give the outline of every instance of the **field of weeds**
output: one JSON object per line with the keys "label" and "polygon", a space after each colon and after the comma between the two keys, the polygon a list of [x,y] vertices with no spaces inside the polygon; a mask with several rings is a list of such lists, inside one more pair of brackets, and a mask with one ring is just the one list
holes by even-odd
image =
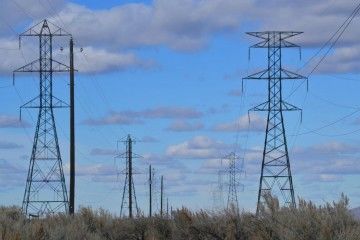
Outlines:
{"label": "field of weeds", "polygon": [[133,219],[124,219],[116,217],[104,210],[94,210],[87,208],[82,208],[72,217],[65,215],[50,216],[43,219],[27,220],[16,207],[0,207],[0,239],[5,240],[102,240],[196,240],[234,240],[313,240],[360,240],[360,223],[350,213],[348,209],[348,199],[344,196],[337,202],[321,206],[317,206],[310,202],[299,200],[297,208],[292,209],[279,207],[278,201],[269,197],[257,217],[251,213],[238,213],[234,210],[225,210],[221,212],[212,212],[206,211],[192,212],[184,208],[174,211],[170,218],[161,218],[157,216],[150,218],[139,216]]}

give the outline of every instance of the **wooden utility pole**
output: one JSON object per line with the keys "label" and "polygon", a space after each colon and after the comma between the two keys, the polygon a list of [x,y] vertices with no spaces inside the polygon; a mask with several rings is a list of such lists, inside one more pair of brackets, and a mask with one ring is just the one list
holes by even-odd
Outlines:
{"label": "wooden utility pole", "polygon": [[75,209],[75,155],[75,109],[74,88],[74,63],[73,42],[73,38],[71,38],[70,41],[70,191],[69,212],[73,216]]}

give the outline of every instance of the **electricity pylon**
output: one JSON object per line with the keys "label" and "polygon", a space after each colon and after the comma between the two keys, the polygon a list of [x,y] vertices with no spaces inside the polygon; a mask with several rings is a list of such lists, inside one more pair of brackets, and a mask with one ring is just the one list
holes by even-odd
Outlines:
{"label": "electricity pylon", "polygon": [[270,193],[274,195],[281,195],[283,199],[285,206],[292,207],[296,207],[294,192],[293,182],[288,151],[283,114],[284,111],[302,111],[301,109],[287,102],[283,98],[282,87],[282,80],[307,79],[296,73],[284,69],[282,65],[282,48],[300,48],[299,46],[288,41],[289,38],[296,36],[303,32],[265,31],[267,32],[250,32],[246,34],[262,39],[260,42],[249,48],[267,48],[268,68],[243,79],[264,80],[268,81],[268,100],[248,111],[265,111],[268,113],[267,117],[266,134],[262,162],[261,173],[257,205],[257,214],[259,209],[264,200],[264,196]]}
{"label": "electricity pylon", "polygon": [[137,158],[142,157],[136,154],[134,154],[132,149],[134,141],[133,140],[129,134],[126,139],[127,140],[123,141],[126,145],[126,152],[118,155],[117,154],[116,158],[125,158],[126,160],[126,168],[124,173],[125,175],[125,179],[122,196],[121,208],[120,212],[120,216],[124,216],[125,215],[124,210],[126,202],[128,205],[128,216],[129,218],[133,218],[133,203],[135,203],[135,208],[137,212],[137,214],[139,213],[139,209],[137,203],[135,188],[133,177],[134,172],[133,169],[133,158]]}
{"label": "electricity pylon", "polygon": [[233,152],[227,156],[227,158],[229,162],[228,172],[229,178],[229,188],[228,193],[227,208],[235,207],[238,211],[239,210],[238,199],[238,186],[241,185],[237,179],[237,173],[243,170],[239,170],[236,165],[236,162],[241,159]]}
{"label": "electricity pylon", "polygon": [[21,109],[28,108],[35,108],[39,109],[37,122],[32,151],[31,155],[22,207],[23,213],[30,217],[38,217],[59,212],[68,212],[68,199],[64,175],[55,122],[54,111],[55,108],[66,108],[70,106],[53,95],[53,72],[70,72],[71,68],[53,59],[53,37],[71,37],[71,35],[62,29],[45,20],[40,23],[30,28],[19,36],[19,46],[21,46],[21,39],[24,37],[38,37],[40,54],[39,59],[32,62],[14,71],[13,74],[23,72],[33,73],[35,72],[39,73],[39,86],[40,94],[22,106]]}
{"label": "electricity pylon", "polygon": [[[243,166],[240,167],[242,168],[238,168],[238,164],[237,163],[242,159],[235,154],[235,152],[231,152],[231,153],[226,156],[225,156],[223,160],[226,160],[227,164],[227,168],[228,169],[219,171],[219,176],[223,175],[227,175],[228,177],[228,182],[224,184],[228,186],[227,205],[227,209],[234,208],[238,210],[239,210],[238,197],[238,188],[239,186],[243,187],[239,180],[239,174],[243,174]],[[219,187],[223,188],[222,187],[222,183],[221,182]]]}

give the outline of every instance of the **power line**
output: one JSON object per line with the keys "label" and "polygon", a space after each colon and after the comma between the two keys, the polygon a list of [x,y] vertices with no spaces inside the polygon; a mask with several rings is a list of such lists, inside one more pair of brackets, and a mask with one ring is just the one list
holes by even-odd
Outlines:
{"label": "power line", "polygon": [[[89,75],[90,77],[96,85],[95,88],[96,91],[105,105],[107,106],[109,110],[113,109],[111,104],[106,95],[105,93],[104,95],[104,91],[101,85],[102,84],[99,84],[97,80],[91,72]],[[61,17],[55,10],[52,6],[51,2],[48,0],[46,0],[48,3],[53,12],[59,20],[63,26],[64,27],[69,27],[65,23]],[[84,51],[81,51],[83,59],[89,64],[90,64],[90,62]],[[122,132],[122,134],[126,134],[125,130],[120,126],[118,126]],[[114,127],[112,126],[111,126],[112,128]]]}
{"label": "power line", "polygon": [[360,108],[352,112],[330,123],[314,129],[312,129],[308,131],[300,133],[299,132],[296,136],[304,135],[317,132],[318,131],[327,128],[336,124],[340,122],[342,122],[346,119],[354,115],[359,112],[360,112]]}
{"label": "power line", "polygon": [[[360,9],[360,3],[359,3],[352,12],[349,16],[338,28],[335,32],[321,47],[302,67],[297,70],[299,71],[302,69],[307,65],[313,60],[314,60],[316,56],[320,54],[325,47],[336,37],[335,41],[330,45],[330,47],[323,57],[322,57],[318,63],[312,70],[308,76],[308,77],[315,72],[315,71],[325,59],[328,54],[329,54],[331,50],[336,44],[345,31],[358,13]],[[351,116],[357,112],[353,113],[349,114],[332,123],[331,123],[319,128],[311,130],[305,133],[299,133],[300,131],[301,125],[300,127],[301,122],[299,122],[296,133],[294,136],[293,145],[291,148],[291,152],[292,151],[298,136],[301,135],[312,133],[317,134],[317,131],[335,124],[342,120],[346,119],[346,118]],[[296,88],[292,90],[290,94],[286,98],[290,98],[306,81],[302,81]],[[306,100],[308,95],[308,90],[305,95],[304,100],[302,106],[304,106]],[[335,104],[330,101],[326,101],[329,103],[333,105],[338,105],[340,104]],[[338,35],[339,31],[341,33]]]}
{"label": "power line", "polygon": [[[325,44],[307,61],[303,67],[298,70],[298,71],[310,63],[335,37],[335,41],[331,43],[329,47],[325,53],[315,65],[307,76],[308,79],[318,68],[328,55],[333,48],[334,48],[338,41],[344,33],[358,13],[359,13],[360,9],[360,4],[358,4],[351,14],[335,32]],[[305,82],[307,80],[304,80],[287,96],[287,98],[291,97]]]}
{"label": "power line", "polygon": [[26,15],[30,18],[34,20],[36,18],[32,15],[24,8],[15,0],[11,0],[17,8],[21,10]]}
{"label": "power line", "polygon": [[335,40],[330,46],[318,63],[315,66],[308,75],[307,77],[310,77],[317,69],[324,60],[327,57],[330,52],[334,47],[340,38],[346,30],[353,20],[358,13],[360,9],[360,3],[357,8],[356,12],[351,18],[347,24],[345,26],[338,36],[337,36]]}
{"label": "power line", "polygon": [[[91,115],[94,116],[96,115],[93,112],[88,110],[84,110],[84,105],[81,100],[81,99],[76,96],[77,101],[81,103],[81,107],[88,116],[91,120],[92,119]],[[103,101],[108,107],[109,105],[109,101],[105,101],[106,96],[103,94],[99,94],[99,89],[103,89],[102,88],[98,83],[95,88],[98,93],[98,94]],[[30,18],[33,20],[35,19],[32,15],[28,13],[25,9],[14,0],[13,0],[14,4],[21,10]],[[92,127],[93,130],[99,132],[102,136],[103,140],[104,139],[110,144],[111,142],[101,130],[100,132],[100,128],[94,127]],[[4,21],[6,25],[10,28],[13,33],[17,34],[16,30],[9,24],[5,21]],[[55,11],[53,8],[54,13],[58,16],[58,17],[64,26],[65,26],[64,22],[61,18]],[[22,49],[20,49],[21,51],[22,58],[23,58],[25,62],[27,62],[24,54]],[[81,81],[77,81],[79,86],[83,83]],[[32,75],[32,80],[36,81],[34,77]],[[47,10],[44,5],[40,2],[43,6],[45,10]],[[85,60],[89,63],[89,61],[83,56]],[[121,128],[122,132],[125,133],[124,129]],[[90,105],[95,106],[95,103]],[[83,90],[85,90],[85,89],[82,85]],[[32,48],[30,49],[34,51]],[[94,79],[93,75],[92,78]],[[89,113],[92,112],[92,114]]]}
{"label": "power line", "polygon": [[299,67],[298,71],[302,69],[310,63],[316,56],[320,54],[323,49],[333,40],[340,31],[347,23],[350,19],[350,23],[351,22],[353,18],[358,12],[360,8],[360,4],[359,3],[350,15],[338,28],[331,36],[320,48],[310,59],[306,61],[304,65],[300,68]]}

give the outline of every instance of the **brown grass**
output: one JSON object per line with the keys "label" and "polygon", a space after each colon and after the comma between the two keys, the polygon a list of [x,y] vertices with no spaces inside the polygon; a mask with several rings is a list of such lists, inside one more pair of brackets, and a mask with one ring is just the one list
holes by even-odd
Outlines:
{"label": "brown grass", "polygon": [[233,209],[225,210],[221,212],[212,212],[206,211],[192,212],[185,208],[174,211],[171,218],[164,219],[157,216],[150,219],[142,216],[133,219],[121,219],[116,217],[104,210],[93,210],[89,208],[81,208],[75,216],[58,215],[30,221],[24,218],[19,209],[15,207],[0,207],[0,240],[108,240],[213,240],[314,240],[360,240],[360,223],[352,217],[348,210],[348,199],[344,195],[338,202],[318,206],[300,199],[297,208],[280,208],[277,200],[269,196],[258,217],[250,213],[239,213]]}

